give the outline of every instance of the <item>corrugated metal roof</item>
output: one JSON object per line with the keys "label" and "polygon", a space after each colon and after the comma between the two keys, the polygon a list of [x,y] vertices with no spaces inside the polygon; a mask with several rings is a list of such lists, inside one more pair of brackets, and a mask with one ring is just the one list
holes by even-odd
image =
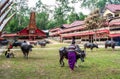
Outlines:
{"label": "corrugated metal roof", "polygon": [[[96,33],[94,31],[89,32],[88,30],[87,32],[79,33],[75,33],[65,34],[61,34],[62,37],[67,37],[80,36],[86,36],[95,34]],[[110,30],[105,30],[107,29],[103,30],[99,30],[96,32],[98,34],[103,33],[107,33],[108,35],[109,31]]]}
{"label": "corrugated metal roof", "polygon": [[109,4],[105,7],[108,9],[113,12],[120,11],[120,4]]}
{"label": "corrugated metal roof", "polygon": [[71,23],[69,27],[72,27],[82,25],[84,24],[84,21],[73,21],[75,22]]}

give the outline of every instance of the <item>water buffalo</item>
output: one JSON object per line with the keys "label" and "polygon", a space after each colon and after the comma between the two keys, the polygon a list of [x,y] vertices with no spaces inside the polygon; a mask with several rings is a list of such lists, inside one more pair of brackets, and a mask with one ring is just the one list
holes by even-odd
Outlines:
{"label": "water buffalo", "polygon": [[45,44],[50,44],[50,41],[46,40],[43,40],[47,43]]}
{"label": "water buffalo", "polygon": [[[59,49],[59,53],[60,57],[59,62],[62,68],[64,65],[64,61],[63,60],[64,58],[68,59],[68,48],[67,47],[63,47]],[[85,52],[80,49],[78,45],[76,45],[76,50],[79,54],[76,55],[76,62],[77,64],[77,60],[80,58],[83,63],[84,61],[84,59],[86,55]]]}
{"label": "water buffalo", "polygon": [[21,47],[20,47],[23,53],[24,57],[28,59],[29,50],[30,51],[32,51],[33,46],[32,45],[24,44],[26,45],[21,45]]}
{"label": "water buffalo", "polygon": [[107,47],[111,47],[114,51],[115,45],[116,47],[116,42],[114,41],[108,41],[108,39],[105,43],[105,47],[107,50]]}
{"label": "water buffalo", "polygon": [[18,41],[14,41],[16,42],[13,42],[12,46],[16,46],[15,47],[21,46],[22,42]]}
{"label": "water buffalo", "polygon": [[39,41],[37,42],[41,47],[45,47],[46,45],[46,41]]}
{"label": "water buffalo", "polygon": [[21,49],[25,58],[28,58],[29,51],[32,51],[33,46],[30,44],[26,44],[28,43],[24,41],[24,42],[15,41],[12,45],[14,47],[15,45],[15,47],[19,46]]}
{"label": "water buffalo", "polygon": [[1,45],[8,45],[9,41],[6,39],[2,40],[0,42]]}
{"label": "water buffalo", "polygon": [[98,44],[90,43],[85,43],[84,46],[84,50],[86,50],[86,48],[91,48],[89,49],[93,50],[93,48],[98,48]]}

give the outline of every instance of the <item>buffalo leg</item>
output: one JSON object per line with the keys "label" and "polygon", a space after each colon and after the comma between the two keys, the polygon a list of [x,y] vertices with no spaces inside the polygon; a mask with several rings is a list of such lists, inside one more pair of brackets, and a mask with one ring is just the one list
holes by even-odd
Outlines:
{"label": "buffalo leg", "polygon": [[112,50],[114,51],[115,47],[116,46],[112,46]]}
{"label": "buffalo leg", "polygon": [[62,68],[64,65],[64,60],[63,62],[64,56],[60,56],[60,60],[59,61]]}
{"label": "buffalo leg", "polygon": [[27,60],[28,58],[28,51],[26,54]]}
{"label": "buffalo leg", "polygon": [[93,51],[93,47],[91,47],[91,51]]}
{"label": "buffalo leg", "polygon": [[84,49],[86,52],[86,47],[84,45]]}
{"label": "buffalo leg", "polygon": [[23,52],[24,57],[26,58],[26,52]]}
{"label": "buffalo leg", "polygon": [[25,58],[29,59],[28,58],[28,54],[29,53],[25,52]]}
{"label": "buffalo leg", "polygon": [[105,49],[107,49],[107,45],[105,45]]}
{"label": "buffalo leg", "polygon": [[76,58],[75,67],[79,67],[78,62],[77,64],[77,60]]}

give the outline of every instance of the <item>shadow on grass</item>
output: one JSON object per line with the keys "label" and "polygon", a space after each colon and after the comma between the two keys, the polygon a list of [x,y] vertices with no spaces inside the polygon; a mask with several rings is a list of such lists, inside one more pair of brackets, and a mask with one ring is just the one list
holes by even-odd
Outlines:
{"label": "shadow on grass", "polygon": [[0,58],[1,62],[3,60],[9,59],[10,60],[14,60],[12,61],[16,60],[18,61],[27,60],[44,60],[46,58],[44,57],[28,57],[28,59],[23,56],[16,57],[12,58],[7,58],[3,55],[1,55]]}
{"label": "shadow on grass", "polygon": [[[75,65],[75,70],[80,70],[78,69],[87,70],[93,68],[91,66],[83,65],[79,65],[77,68]],[[69,70],[69,66],[67,65],[66,65],[63,67],[59,66],[60,68],[67,69],[68,68]]]}

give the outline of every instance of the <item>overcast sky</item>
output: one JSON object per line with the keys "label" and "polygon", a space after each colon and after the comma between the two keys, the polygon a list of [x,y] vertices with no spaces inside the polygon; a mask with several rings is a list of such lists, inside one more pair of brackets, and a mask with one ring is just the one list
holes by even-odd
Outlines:
{"label": "overcast sky", "polygon": [[[75,11],[78,12],[82,12],[83,14],[87,14],[86,15],[90,13],[90,10],[86,9],[81,9],[79,4],[75,4],[74,7],[75,7]],[[54,6],[55,4],[55,0],[41,0],[43,4],[52,5]],[[35,3],[39,0],[33,0],[35,1],[31,0],[28,0],[28,6],[31,7],[35,7]]]}

